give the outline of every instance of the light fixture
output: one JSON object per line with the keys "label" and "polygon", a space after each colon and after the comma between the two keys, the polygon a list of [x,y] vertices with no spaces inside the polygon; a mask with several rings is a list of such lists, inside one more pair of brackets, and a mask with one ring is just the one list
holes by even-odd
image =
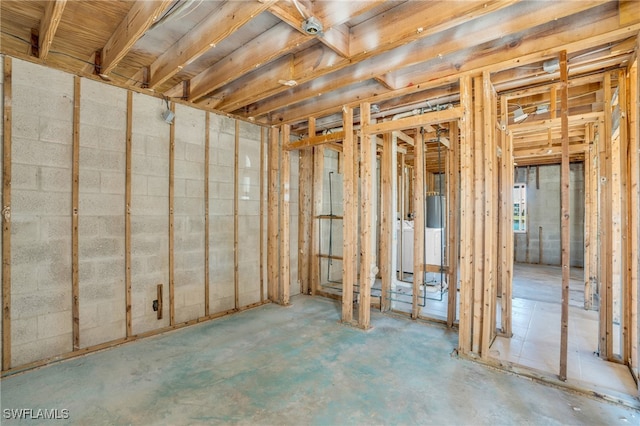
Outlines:
{"label": "light fixture", "polygon": [[166,110],[162,112],[161,117],[167,124],[172,124],[173,120],[174,120],[175,114],[174,112],[170,110],[168,99],[165,96],[164,100],[166,104]]}
{"label": "light fixture", "polygon": [[553,73],[559,70],[560,68],[559,58],[555,58],[545,61],[543,64],[543,70],[548,73]]}
{"label": "light fixture", "polygon": [[323,31],[323,25],[316,17],[312,16],[302,21],[302,28],[304,32],[310,35],[321,35]]}
{"label": "light fixture", "polygon": [[549,112],[549,105],[545,104],[541,104],[543,105],[538,105],[536,109],[536,114],[543,114]]}
{"label": "light fixture", "polygon": [[524,120],[528,117],[528,114],[523,111],[522,107],[519,106],[514,112],[514,114],[513,121],[516,123],[520,122]]}

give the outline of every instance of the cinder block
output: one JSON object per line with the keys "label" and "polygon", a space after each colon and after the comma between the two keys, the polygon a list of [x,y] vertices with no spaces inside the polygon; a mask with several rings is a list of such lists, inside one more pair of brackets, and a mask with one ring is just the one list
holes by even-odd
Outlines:
{"label": "cinder block", "polygon": [[30,190],[37,190],[39,187],[39,167],[32,165],[12,164],[11,175],[11,185],[13,190],[21,189]]}
{"label": "cinder block", "polygon": [[38,317],[30,317],[32,318],[16,319],[12,319],[11,324],[11,341],[12,345],[19,345],[30,342],[36,341],[38,337]]}
{"label": "cinder block", "polygon": [[220,116],[220,121],[219,132],[223,134],[227,134],[234,135],[235,133],[235,119],[225,116]]}
{"label": "cinder block", "polygon": [[12,295],[23,294],[28,294],[37,292],[38,287],[38,283],[37,279],[34,279],[34,265],[26,263],[28,264],[12,264],[11,271],[11,283],[12,281],[11,292]]}
{"label": "cinder block", "polygon": [[182,161],[175,161],[175,177],[191,179],[197,180],[198,179],[204,179],[204,165],[201,163],[197,163]]}
{"label": "cinder block", "polygon": [[186,180],[186,196],[193,198],[203,198],[204,194],[204,179],[192,180],[194,179]]}
{"label": "cinder block", "polygon": [[73,137],[73,126],[72,122],[66,120],[62,121],[55,117],[50,117],[40,116],[38,121],[39,129],[39,140],[41,141],[62,144],[67,144],[72,143]]}
{"label": "cinder block", "polygon": [[72,351],[72,339],[71,332],[67,334],[18,345],[12,345],[11,360],[12,365],[21,365],[63,354]]}
{"label": "cinder block", "polygon": [[168,176],[156,177],[158,176],[149,176],[147,179],[148,186],[147,191],[148,195],[153,196],[168,196],[169,188],[169,180]]}
{"label": "cinder block", "polygon": [[28,111],[21,111],[19,110],[12,113],[12,137],[28,139],[35,141],[39,140],[38,125],[38,117]]}
{"label": "cinder block", "polygon": [[153,196],[133,195],[132,198],[131,212],[132,216],[142,215],[143,216],[166,216],[168,219],[169,209],[169,200],[168,195],[163,197],[157,196]]}
{"label": "cinder block", "polygon": [[95,238],[79,239],[79,255],[86,258],[105,257],[115,257],[124,253],[124,238],[118,238],[99,237]]}
{"label": "cinder block", "polygon": [[124,195],[125,191],[125,175],[124,171],[118,172],[107,172],[103,171],[101,174],[101,192],[104,194],[117,194]]}
{"label": "cinder block", "polygon": [[81,339],[82,337],[82,331],[85,329],[90,329],[98,326],[99,325],[97,309],[98,304],[96,302],[90,301],[84,299],[80,294],[79,312],[81,333]]}
{"label": "cinder block", "polygon": [[60,144],[36,141],[14,137],[12,148],[12,161],[13,163],[55,167],[71,169],[72,152],[71,145]]}
{"label": "cinder block", "polygon": [[204,204],[203,199],[180,197],[176,197],[175,201],[174,210],[174,215],[185,215],[193,217],[196,216],[204,216]]}
{"label": "cinder block", "polygon": [[126,160],[125,155],[123,152],[105,150],[106,149],[98,149],[87,147],[80,147],[80,162],[83,167],[85,167],[96,170],[107,171],[112,171],[124,173]]}
{"label": "cinder block", "polygon": [[184,159],[190,162],[200,163],[204,162],[204,143],[200,144],[190,143],[186,143],[185,148]]}
{"label": "cinder block", "polygon": [[99,126],[106,129],[124,129],[126,125],[126,109],[120,109],[112,107],[107,107],[103,104],[96,102],[92,99],[85,96],[81,96],[81,110],[80,119],[82,123],[85,123]]}
{"label": "cinder block", "polygon": [[37,241],[40,236],[40,220],[36,217],[31,216],[21,217],[20,216],[15,218],[11,221],[11,233],[13,242],[20,241],[30,242]]}
{"label": "cinder block", "polygon": [[132,154],[132,172],[149,176],[168,176],[169,170],[169,165],[168,158],[150,157]]}
{"label": "cinder block", "polygon": [[83,300],[91,302],[104,302],[102,301],[113,299],[115,295],[113,285],[104,285],[104,283],[82,283],[81,281],[80,286],[80,290],[79,290]]}
{"label": "cinder block", "polygon": [[70,255],[68,261],[69,262],[49,262],[41,263],[36,266],[37,278],[38,291],[66,291],[70,288],[71,282],[71,270]]}
{"label": "cinder block", "polygon": [[[12,294],[12,319],[26,318],[64,311],[69,311],[71,308],[71,290],[59,291],[42,292],[27,294]],[[12,289],[14,284],[19,285],[21,283],[12,283]]]}
{"label": "cinder block", "polygon": [[261,131],[262,127],[257,125],[242,121],[240,121],[239,128],[239,132],[240,138],[248,139],[258,141],[260,141],[261,137]]}
{"label": "cinder block", "polygon": [[103,216],[107,215],[114,216],[118,216],[123,215],[124,209],[124,197],[119,194],[98,194],[87,193],[83,194],[80,194],[79,203],[79,213],[81,218],[83,215],[96,216]]}
{"label": "cinder block", "polygon": [[[229,167],[223,166],[215,165],[210,168],[210,182],[230,183],[234,183],[234,171],[233,167]],[[233,162],[225,164],[233,164]]]}
{"label": "cinder block", "polygon": [[101,324],[106,324],[118,322],[124,320],[126,317],[126,308],[125,304],[124,297],[116,299],[102,302],[97,305],[98,322]]}
{"label": "cinder block", "polygon": [[71,192],[72,188],[72,177],[71,170],[66,168],[60,168],[44,167],[40,167],[40,175],[41,189],[46,192]]}
{"label": "cinder block", "polygon": [[100,172],[95,170],[91,170],[81,166],[79,172],[79,189],[80,193],[99,193],[101,184],[100,181]]}
{"label": "cinder block", "polygon": [[218,198],[222,200],[233,200],[235,193],[235,185],[231,183],[220,183],[217,187],[217,193],[213,194],[214,198]]}
{"label": "cinder block", "polygon": [[145,149],[143,153],[150,157],[154,157],[168,159],[170,151],[170,142],[169,133],[159,136],[145,135],[143,141]]}
{"label": "cinder block", "polygon": [[259,288],[252,291],[242,292],[239,295],[239,304],[241,307],[250,305],[251,304],[260,302],[260,293]]}
{"label": "cinder block", "polygon": [[[70,242],[72,222],[70,214],[69,215],[51,216],[46,216],[41,218],[41,233],[42,239],[47,240],[64,238],[68,238]],[[82,222],[79,218],[79,223],[83,223]],[[70,203],[70,196],[69,201]]]}
{"label": "cinder block", "polygon": [[168,213],[166,217],[156,216],[149,217],[143,216],[134,216],[131,218],[132,228],[132,235],[141,236],[148,234],[159,236],[168,235]]}
{"label": "cinder block", "polygon": [[210,313],[212,314],[226,311],[234,308],[235,303],[234,302],[234,296],[226,297],[222,298],[211,293],[210,300],[211,298],[210,305]]}
{"label": "cinder block", "polygon": [[45,339],[56,336],[67,334],[72,331],[72,315],[71,311],[66,311],[62,312],[57,312],[38,316],[37,322],[38,326],[38,339]]}
{"label": "cinder block", "polygon": [[175,318],[177,323],[184,322],[199,318],[204,315],[204,304],[185,306],[182,307],[178,310],[176,310]]}
{"label": "cinder block", "polygon": [[125,337],[126,331],[126,324],[125,320],[121,320],[117,321],[112,321],[93,328],[81,329],[80,336],[80,347],[87,347],[97,345],[103,343],[113,341]]}
{"label": "cinder block", "polygon": [[213,199],[211,202],[209,212],[210,210],[210,215],[215,216],[226,216],[233,215],[233,201],[228,199]]}

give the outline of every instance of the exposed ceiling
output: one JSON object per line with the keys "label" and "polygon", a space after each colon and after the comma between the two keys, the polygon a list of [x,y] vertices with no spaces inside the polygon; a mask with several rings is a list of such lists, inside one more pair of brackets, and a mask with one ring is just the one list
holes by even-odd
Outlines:
{"label": "exposed ceiling", "polygon": [[[523,124],[549,119],[553,114],[537,107],[551,104],[551,90],[531,90],[556,84],[560,76],[553,63],[562,49],[568,51],[570,115],[584,115],[603,111],[603,71],[624,68],[636,52],[640,27],[640,3],[636,1],[519,1],[515,0],[455,1],[369,1],[275,0],[49,1],[2,0],[1,5],[1,51],[14,56],[25,57],[80,75],[97,74],[120,85],[143,87],[165,95],[268,124],[291,123],[293,134],[306,134],[308,117],[315,117],[318,131],[341,125],[341,107],[346,104],[355,107],[365,100],[373,104],[372,118],[383,120],[407,111],[439,108],[459,102],[458,85],[460,74],[477,74],[488,71],[499,95],[508,101],[507,110],[510,122],[519,106],[529,115]],[[524,130],[514,141],[527,149],[543,129],[547,144],[555,137],[548,127]],[[310,36],[302,26],[311,17],[311,30],[321,24],[322,31]],[[583,130],[574,130],[575,139],[584,138]]]}

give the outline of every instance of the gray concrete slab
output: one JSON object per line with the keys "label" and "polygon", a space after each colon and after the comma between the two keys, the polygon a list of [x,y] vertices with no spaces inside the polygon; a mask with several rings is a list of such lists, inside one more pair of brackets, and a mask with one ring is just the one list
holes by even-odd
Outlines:
{"label": "gray concrete slab", "polygon": [[306,296],[293,297],[291,307],[268,305],[217,320],[6,378],[1,382],[2,424],[13,424],[5,415],[11,409],[49,409],[68,410],[69,422],[75,424],[212,424],[229,423],[252,424],[442,424],[467,425],[496,424],[637,424],[640,412],[537,383],[449,355],[457,342],[457,333],[440,327],[375,313],[372,317],[373,330],[365,332],[338,323],[340,306],[331,300]]}

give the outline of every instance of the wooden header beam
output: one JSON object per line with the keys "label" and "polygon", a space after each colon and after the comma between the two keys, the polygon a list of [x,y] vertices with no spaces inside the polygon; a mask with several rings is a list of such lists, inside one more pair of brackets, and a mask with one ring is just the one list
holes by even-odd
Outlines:
{"label": "wooden header beam", "polygon": [[391,121],[368,125],[363,130],[363,136],[368,135],[379,134],[396,131],[439,123],[452,121],[461,118],[464,112],[462,106],[439,111],[435,111]]}
{"label": "wooden header beam", "polygon": [[306,148],[320,145],[343,141],[345,137],[345,131],[340,131],[338,132],[315,136],[313,136],[293,142],[290,142],[283,144],[283,150],[288,151]]}
{"label": "wooden header beam", "polygon": [[44,16],[42,17],[39,29],[38,49],[39,53],[39,59],[44,60],[47,56],[55,34],[59,24],[67,2],[67,0],[57,0],[46,2]]}

